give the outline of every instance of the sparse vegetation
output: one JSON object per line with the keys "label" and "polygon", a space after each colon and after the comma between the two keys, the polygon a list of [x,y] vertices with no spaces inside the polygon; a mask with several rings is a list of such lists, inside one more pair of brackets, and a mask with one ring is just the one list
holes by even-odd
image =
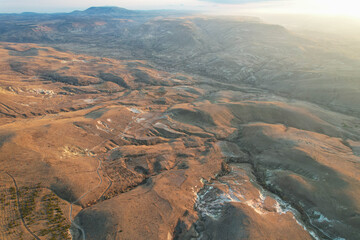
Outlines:
{"label": "sparse vegetation", "polygon": [[[312,229],[315,233],[328,234],[330,239],[355,239],[360,234],[356,213],[360,179],[357,175],[360,147],[358,77],[360,73],[360,58],[346,44],[306,37],[307,33],[295,34],[282,27],[265,23],[257,19],[202,16],[165,17],[163,11],[151,13],[124,11],[114,8],[99,8],[65,14],[36,14],[0,15],[7,24],[0,24],[0,86],[0,156],[4,169],[13,181],[4,175],[0,191],[0,240],[33,239],[35,233],[41,239],[69,239],[70,218],[76,220],[72,226],[89,239],[153,239],[218,238],[291,239],[312,239],[306,229]],[[349,48],[355,54],[343,54],[340,50]],[[205,218],[203,214],[212,212],[215,217]],[[291,207],[300,212],[291,217]],[[34,185],[35,181],[41,182],[44,187]],[[50,47],[56,45],[64,50]]]}
{"label": "sparse vegetation", "polygon": [[59,200],[58,198],[55,194],[51,193],[44,196],[43,196],[41,200],[43,208],[42,210],[44,211],[46,217],[47,227],[46,229],[43,229],[39,231],[39,235],[42,236],[49,235],[50,239],[70,239],[70,237],[68,233],[68,230],[70,227],[63,215],[63,213],[59,205]]}
{"label": "sparse vegetation", "polygon": [[20,209],[23,217],[28,223],[29,224],[33,223],[33,219],[32,219],[31,215],[35,209],[36,202],[35,202],[37,197],[39,196],[40,188],[38,185],[36,188],[30,189],[27,187],[20,189],[19,193],[20,197],[23,197],[20,205]]}
{"label": "sparse vegetation", "polygon": [[10,187],[9,189],[10,195],[12,200],[16,199],[16,191],[14,187]]}
{"label": "sparse vegetation", "polygon": [[1,193],[0,194],[0,237],[5,235],[1,235],[1,233],[5,233],[6,238],[3,240],[11,239],[22,239],[22,233],[19,227],[21,224],[20,217],[18,211],[16,199],[16,191],[14,187],[9,187],[7,188],[0,188]]}
{"label": "sparse vegetation", "polygon": [[9,187],[0,192],[0,234],[5,233],[6,238],[3,240],[14,239],[18,240],[27,239],[29,233],[24,230],[19,210],[27,226],[39,236],[43,236],[47,239],[65,240],[70,238],[68,231],[70,226],[61,209],[61,204],[59,198],[53,193],[41,188],[41,185],[29,186],[19,187],[18,190],[20,209],[18,208],[17,199],[17,195],[15,187]]}

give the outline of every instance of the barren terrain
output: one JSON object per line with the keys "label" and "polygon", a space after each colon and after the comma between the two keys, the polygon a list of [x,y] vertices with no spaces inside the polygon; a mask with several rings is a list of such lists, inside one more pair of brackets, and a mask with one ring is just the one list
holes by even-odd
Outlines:
{"label": "barren terrain", "polygon": [[[329,53],[317,43],[298,37],[279,26],[267,25],[251,18],[214,20],[201,17],[152,18],[155,14],[137,17],[127,12],[126,19],[139,23],[114,23],[117,9],[111,21],[93,9],[88,13],[72,13],[83,22],[93,10],[96,28],[73,24],[82,30],[74,33],[55,19],[50,23],[47,15],[35,18],[43,23],[24,27],[32,30],[22,32],[27,38],[14,37],[18,29],[2,30],[0,52],[0,231],[1,239],[213,239],[360,239],[360,156],[359,81],[357,56],[335,49]],[[99,47],[100,40],[95,37],[87,39],[95,31],[104,31],[104,38],[110,39],[113,35],[103,26],[109,23],[131,29],[122,31],[119,42],[109,41],[107,46]],[[13,16],[7,19],[17,26],[22,16]],[[261,33],[263,37],[256,44],[253,37]],[[222,33],[214,32],[223,23]],[[59,36],[70,36],[67,43]],[[66,21],[73,21],[74,16],[69,15]],[[240,30],[251,34],[236,34]],[[86,45],[91,39],[93,47]]]}

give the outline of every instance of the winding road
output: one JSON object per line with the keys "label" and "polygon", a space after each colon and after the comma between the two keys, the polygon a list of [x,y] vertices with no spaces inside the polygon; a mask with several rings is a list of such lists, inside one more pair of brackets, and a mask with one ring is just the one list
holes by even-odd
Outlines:
{"label": "winding road", "polygon": [[[75,204],[78,202],[86,196],[91,192],[100,187],[103,181],[100,173],[100,169],[102,169],[102,163],[101,159],[97,157],[99,164],[96,170],[99,180],[99,183],[94,187],[82,195],[76,200],[71,203],[70,202],[69,218],[71,222],[71,224],[81,231],[83,240],[86,240],[86,237],[84,229],[80,226],[74,221],[73,222],[72,214],[73,204]],[[101,198],[110,187],[111,187],[112,183],[111,179],[108,177],[107,177],[109,181],[109,185],[99,198]]]}

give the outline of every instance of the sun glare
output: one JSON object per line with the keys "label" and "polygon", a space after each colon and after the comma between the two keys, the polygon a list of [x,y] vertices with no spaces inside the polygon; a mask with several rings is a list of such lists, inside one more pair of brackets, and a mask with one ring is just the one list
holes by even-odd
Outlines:
{"label": "sun glare", "polygon": [[245,4],[238,8],[234,5],[232,5],[232,10],[226,9],[230,12],[241,11],[245,12],[264,13],[270,13],[293,14],[303,14],[326,15],[339,15],[360,18],[360,0],[276,0],[274,1],[270,1],[255,3],[249,3]]}
{"label": "sun glare", "polygon": [[319,7],[324,7],[323,11],[319,10],[324,13],[327,14],[345,15],[347,16],[360,17],[360,1],[356,0],[317,0],[319,5]]}

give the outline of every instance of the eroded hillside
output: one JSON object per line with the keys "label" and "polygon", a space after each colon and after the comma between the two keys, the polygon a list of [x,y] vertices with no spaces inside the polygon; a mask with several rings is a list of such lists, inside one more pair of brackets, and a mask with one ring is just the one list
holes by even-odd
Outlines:
{"label": "eroded hillside", "polygon": [[359,118],[330,111],[312,103],[285,98],[249,84],[220,83],[210,78],[160,70],[145,60],[119,60],[75,54],[33,44],[1,43],[1,92],[0,160],[1,164],[1,218],[0,233],[3,239],[125,239],[356,239],[360,238],[359,225],[360,180],[359,176],[360,146]]}
{"label": "eroded hillside", "polygon": [[70,13],[58,14],[0,14],[0,21],[4,23],[0,27],[0,40],[14,42],[30,42],[55,46],[74,52],[118,59],[145,60],[151,61],[158,68],[166,71],[185,72],[211,78],[219,83],[248,84],[254,87],[268,90],[283,97],[294,98],[315,103],[335,111],[358,117],[360,116],[359,101],[359,83],[360,55],[356,41],[340,41],[330,36],[321,39],[292,32],[279,25],[266,24],[259,19],[251,17],[221,17],[205,16],[193,13],[164,11],[134,11],[118,8],[103,8],[99,7]]}

